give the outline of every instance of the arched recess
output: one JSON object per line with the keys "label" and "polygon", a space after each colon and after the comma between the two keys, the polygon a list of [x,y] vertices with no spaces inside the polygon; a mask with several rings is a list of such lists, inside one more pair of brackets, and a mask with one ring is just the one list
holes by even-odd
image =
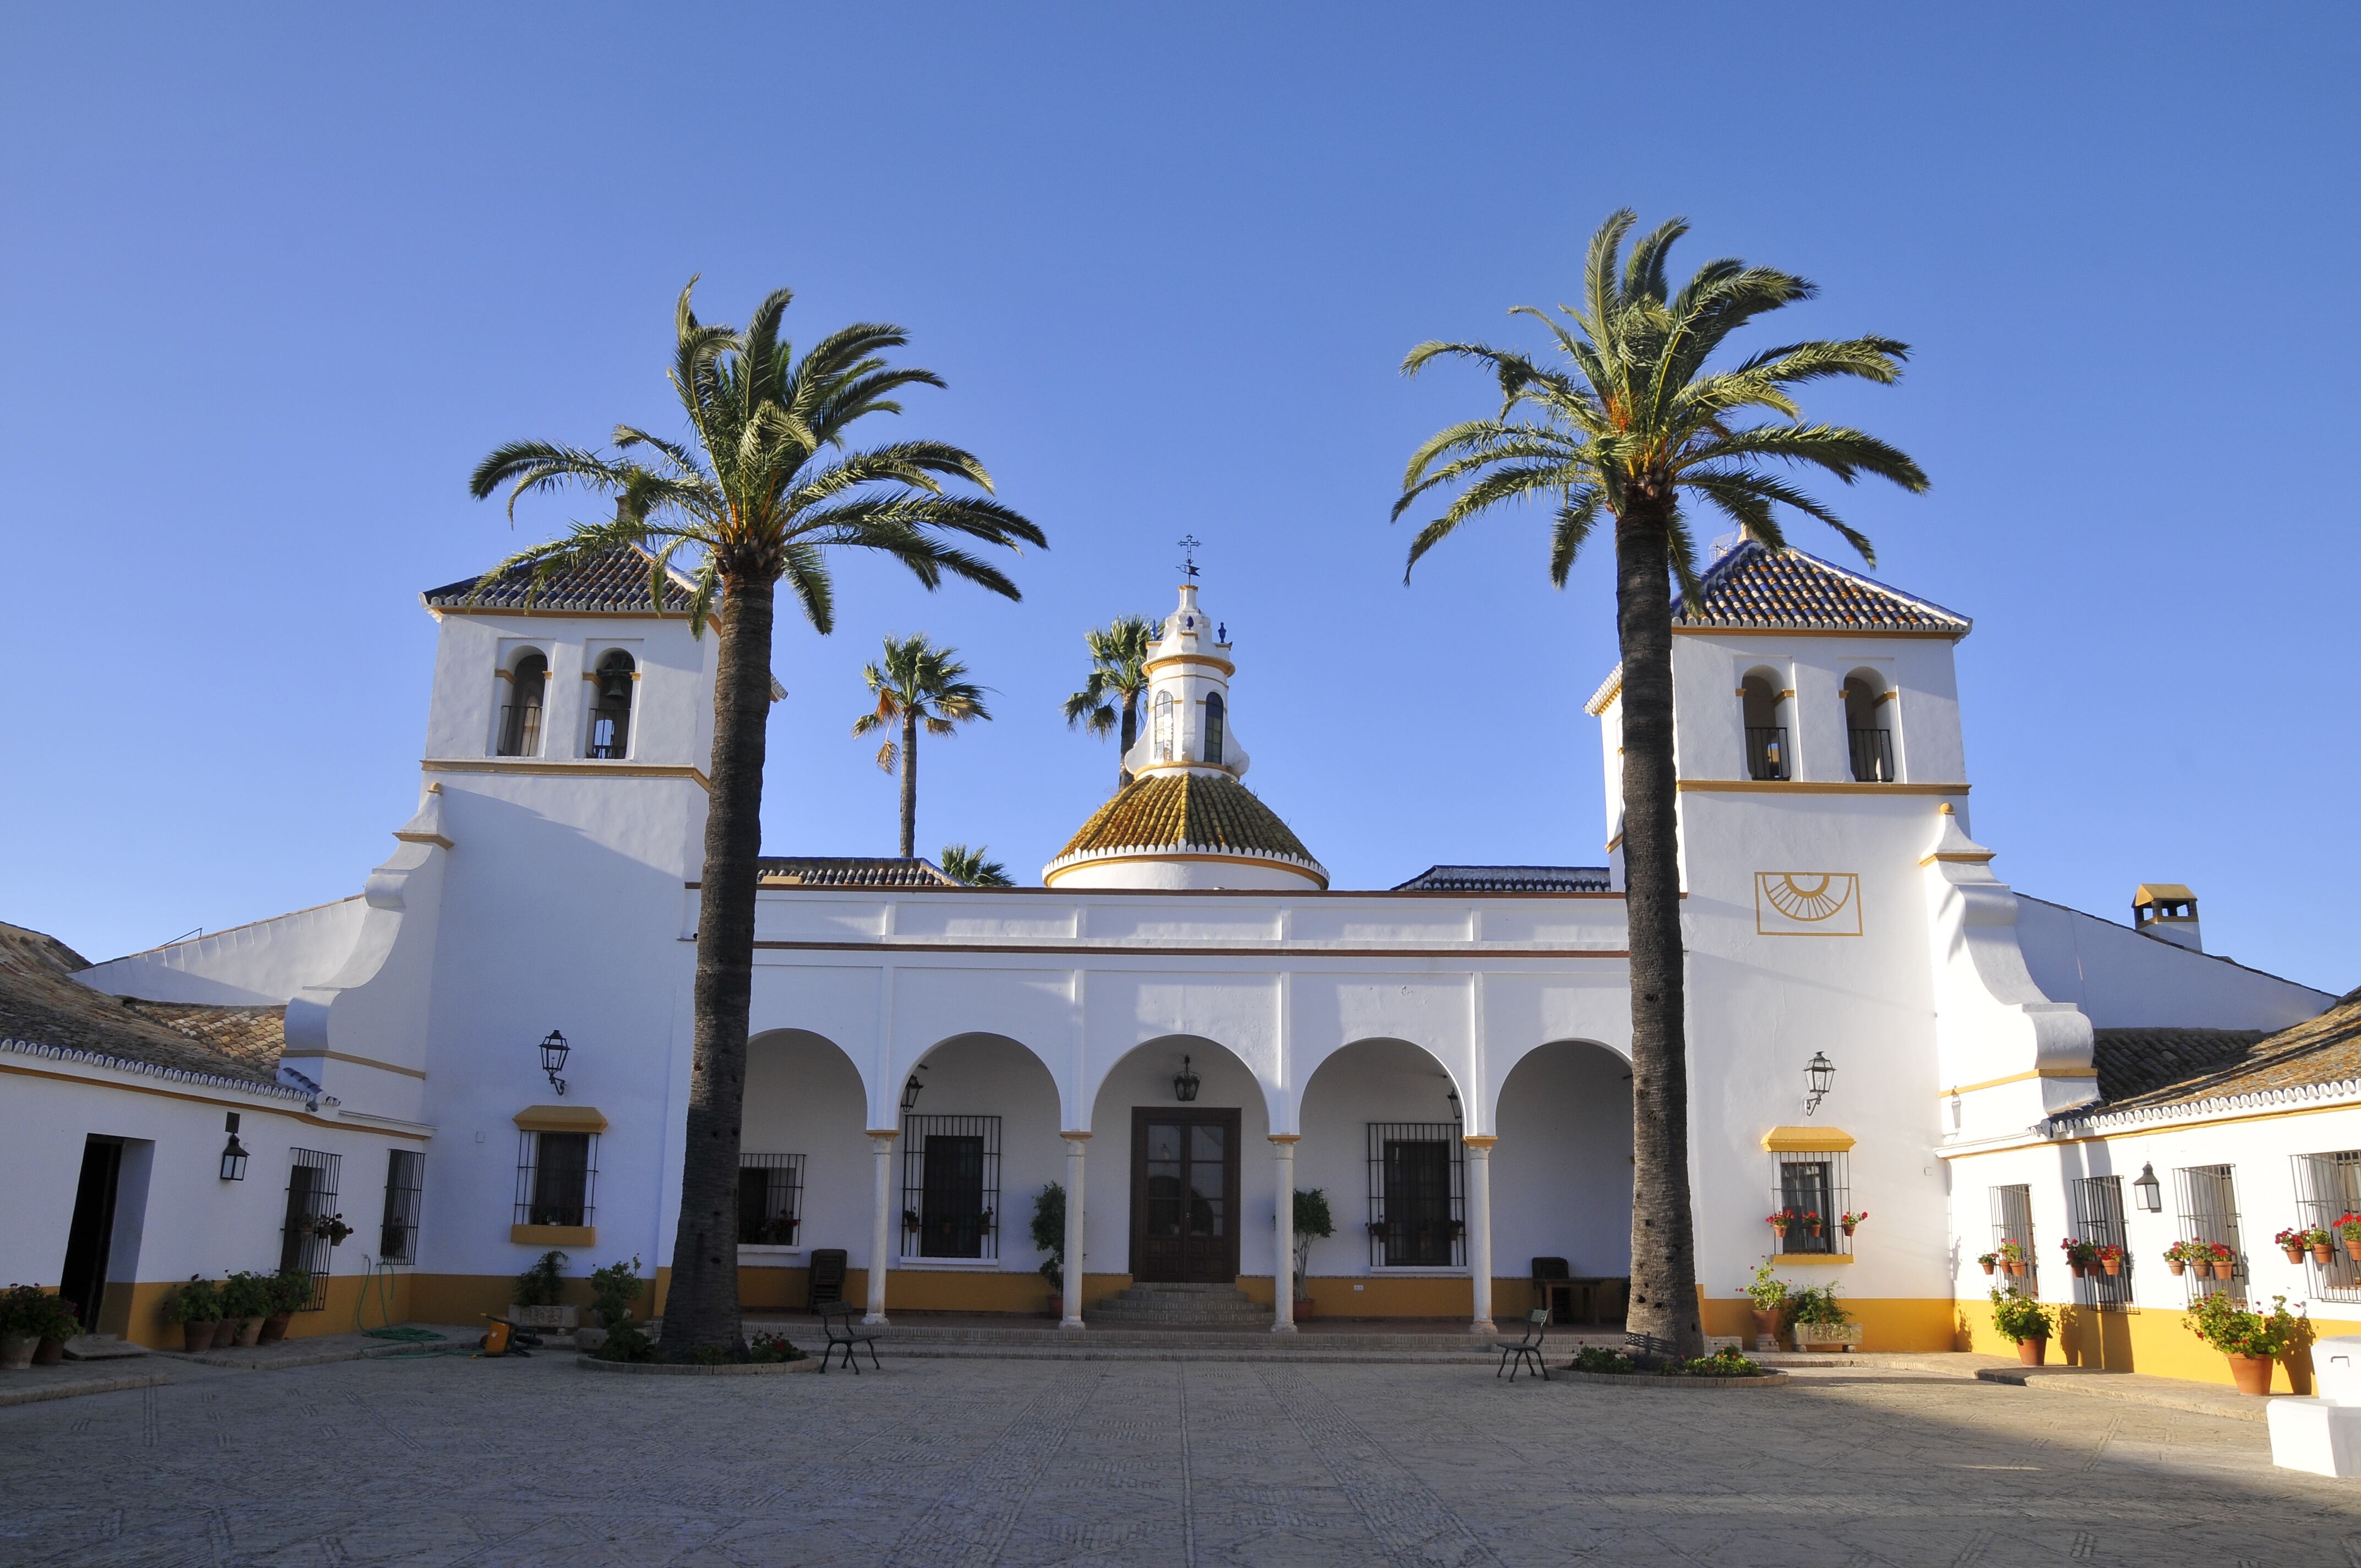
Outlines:
{"label": "arched recess", "polygon": [[[1046,1255],[1030,1243],[1030,1223],[1036,1198],[1049,1181],[1063,1179],[1060,1090],[1048,1067],[1031,1048],[1007,1035],[978,1032],[951,1036],[928,1047],[896,1091],[900,1134],[895,1152],[897,1212],[889,1228],[897,1239],[894,1267],[899,1270],[988,1270],[1030,1274]],[[905,1296],[906,1305],[934,1305],[933,1297]]]}
{"label": "arched recess", "polygon": [[[1632,1179],[1631,1071],[1626,1058],[1609,1047],[1589,1041],[1561,1039],[1527,1051],[1508,1072],[1498,1102],[1498,1136],[1491,1158],[1495,1276],[1503,1278],[1525,1277],[1533,1257],[1565,1257],[1574,1277],[1628,1277]],[[1503,1298],[1502,1311],[1523,1310],[1520,1299]]]}
{"label": "arched recess", "polygon": [[[1325,1192],[1336,1235],[1313,1244],[1307,1272],[1313,1277],[1465,1269],[1466,1264],[1465,1108],[1462,1088],[1444,1062],[1426,1047],[1400,1038],[1367,1038],[1348,1043],[1329,1054],[1314,1068],[1301,1094],[1295,1175],[1297,1188]],[[1424,1312],[1424,1308],[1387,1304],[1375,1310]]]}
{"label": "arched recess", "polygon": [[[764,1031],[750,1039],[741,1139],[741,1295],[750,1306],[778,1307],[802,1304],[801,1274],[813,1248],[844,1248],[853,1269],[869,1266],[873,1180],[862,1072],[846,1053],[826,1036],[798,1028]],[[774,1206],[791,1195],[796,1221],[792,1241],[742,1243],[758,1194],[773,1235],[779,1234]]]}
{"label": "arched recess", "polygon": [[[1217,1223],[1225,1255],[1235,1252],[1235,1276],[1268,1278],[1274,1271],[1275,1175],[1268,1135],[1272,1123],[1266,1091],[1247,1063],[1221,1043],[1202,1036],[1170,1035],[1143,1041],[1110,1066],[1094,1089],[1086,1166],[1085,1274],[1138,1278],[1186,1274],[1187,1267],[1175,1267],[1170,1230],[1179,1222],[1202,1237],[1202,1227]],[[1200,1176],[1214,1141],[1235,1177],[1214,1192]],[[1195,1075],[1194,1099],[1182,1102],[1174,1080],[1184,1072]],[[1160,1145],[1139,1142],[1135,1134],[1145,1125]],[[1202,1241],[1188,1255],[1201,1263],[1206,1249]],[[1150,1162],[1149,1153],[1171,1157]],[[1156,1127],[1186,1129],[1177,1135]]]}
{"label": "arched recess", "polygon": [[1744,739],[1744,751],[1748,777],[1757,781],[1785,780],[1795,778],[1792,752],[1793,728],[1789,711],[1791,705],[1778,672],[1759,665],[1743,675],[1738,689]]}
{"label": "arched recess", "polygon": [[1882,672],[1863,666],[1847,674],[1842,685],[1851,778],[1857,782],[1892,783],[1897,780],[1898,738],[1894,733],[1894,691]]}

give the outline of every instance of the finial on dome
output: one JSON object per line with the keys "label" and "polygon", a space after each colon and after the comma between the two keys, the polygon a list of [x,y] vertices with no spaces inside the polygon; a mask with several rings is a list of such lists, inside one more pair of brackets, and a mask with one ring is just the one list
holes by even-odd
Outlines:
{"label": "finial on dome", "polygon": [[1201,575],[1193,558],[1194,551],[1202,546],[1202,542],[1194,538],[1193,533],[1186,534],[1178,543],[1184,551],[1184,561],[1181,568],[1185,578],[1192,580]]}

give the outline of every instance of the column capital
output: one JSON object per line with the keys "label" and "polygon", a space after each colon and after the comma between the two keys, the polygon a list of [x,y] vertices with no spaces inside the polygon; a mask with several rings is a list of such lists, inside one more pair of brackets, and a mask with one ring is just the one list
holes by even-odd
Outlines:
{"label": "column capital", "polygon": [[1488,1150],[1498,1143],[1498,1136],[1491,1135],[1464,1135],[1463,1143],[1471,1149]]}
{"label": "column capital", "polygon": [[866,1136],[874,1139],[893,1139],[898,1137],[901,1129],[897,1128],[871,1128],[866,1130]]}
{"label": "column capital", "polygon": [[1301,1141],[1301,1134],[1269,1134],[1267,1138],[1274,1145],[1290,1146]]}
{"label": "column capital", "polygon": [[1071,1142],[1087,1142],[1093,1135],[1090,1131],[1065,1130],[1060,1132],[1060,1136],[1064,1140]]}

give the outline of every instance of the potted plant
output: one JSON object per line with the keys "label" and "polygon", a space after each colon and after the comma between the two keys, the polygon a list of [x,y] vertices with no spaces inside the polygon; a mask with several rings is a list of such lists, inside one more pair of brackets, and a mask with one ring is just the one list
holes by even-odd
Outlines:
{"label": "potted plant", "polygon": [[517,1326],[570,1332],[578,1325],[578,1309],[557,1302],[562,1287],[562,1270],[568,1258],[565,1252],[555,1249],[545,1252],[516,1278],[509,1318]]}
{"label": "potted plant", "polygon": [[301,1268],[282,1269],[269,1277],[267,1294],[268,1309],[257,1342],[263,1344],[275,1343],[285,1338],[294,1313],[304,1309],[312,1297],[313,1280],[309,1272]]}
{"label": "potted plant", "polygon": [[1298,1321],[1312,1314],[1312,1299],[1309,1284],[1309,1255],[1313,1242],[1334,1236],[1335,1228],[1331,1209],[1323,1189],[1298,1190],[1293,1192],[1294,1284],[1294,1314]]}
{"label": "potted plant", "polygon": [[2226,1355],[2235,1385],[2243,1394],[2268,1395],[2274,1360],[2286,1354],[2300,1342],[2302,1321],[2287,1310],[2285,1295],[2275,1297],[2271,1313],[2253,1311],[2225,1293],[2204,1296],[2184,1313],[2184,1322],[2205,1342]]}
{"label": "potted plant", "polygon": [[18,1332],[37,1335],[37,1345],[30,1361],[33,1366],[54,1366],[61,1364],[66,1342],[82,1332],[75,1305],[60,1295],[36,1287],[18,1287],[24,1294],[19,1298],[16,1321]]}
{"label": "potted plant", "polygon": [[2011,1277],[2024,1277],[2028,1266],[2023,1245],[2013,1239],[2007,1239],[2000,1243],[1995,1250],[2004,1272]]}
{"label": "potted plant", "polygon": [[2050,1310],[2012,1288],[2006,1291],[1993,1289],[1990,1294],[1996,1332],[2016,1343],[2021,1363],[2031,1367],[2045,1365],[2047,1345],[2054,1328]]}
{"label": "potted plant", "polygon": [[1803,1223],[1808,1234],[1816,1238],[1821,1234],[1823,1221],[1819,1213],[1814,1211],[1806,1211],[1803,1215]]}
{"label": "potted plant", "polygon": [[2333,1234],[2326,1227],[2308,1227],[2304,1233],[2307,1247],[2315,1262],[2323,1267],[2330,1264],[2333,1255]]}
{"label": "potted plant", "polygon": [[1030,1238],[1035,1248],[1047,1255],[1038,1268],[1049,1285],[1048,1315],[1062,1319],[1067,1212],[1065,1189],[1055,1180],[1047,1183],[1036,1195],[1030,1224]]}
{"label": "potted plant", "polygon": [[2183,1274],[2190,1261],[2188,1250],[2191,1244],[2184,1242],[2176,1242],[2166,1250],[2163,1255],[2171,1275],[2180,1276]]}
{"label": "potted plant", "polygon": [[331,1247],[337,1246],[354,1233],[354,1228],[343,1222],[341,1212],[314,1216],[309,1221],[308,1228],[314,1237],[327,1242]]}
{"label": "potted plant", "polygon": [[633,1323],[632,1308],[646,1288],[640,1274],[641,1259],[637,1254],[627,1263],[619,1262],[592,1271],[589,1276],[594,1325],[575,1328],[574,1337],[577,1347],[588,1351],[598,1351],[616,1332]]}
{"label": "potted plant", "polygon": [[2096,1250],[2097,1263],[2106,1276],[2120,1276],[2125,1261],[2125,1253],[2123,1247],[2113,1243],[2098,1244]]}
{"label": "potted plant", "polygon": [[1853,1235],[1859,1224],[1864,1222],[1869,1217],[1867,1211],[1860,1212],[1846,1212],[1841,1214],[1839,1222],[1842,1232],[1848,1237]]}
{"label": "potted plant", "polygon": [[1758,1266],[1752,1281],[1741,1288],[1749,1300],[1754,1324],[1757,1349],[1766,1338],[1775,1346],[1783,1312],[1790,1294],[1789,1284],[1775,1277],[1773,1263],[1767,1258]]}
{"label": "potted plant", "polygon": [[1798,1352],[1816,1349],[1837,1350],[1859,1346],[1864,1335],[1859,1323],[1849,1321],[1833,1285],[1818,1285],[1793,1291],[1788,1298],[1787,1313],[1795,1346]]}
{"label": "potted plant", "polygon": [[2225,1243],[2202,1244],[2214,1277],[2223,1280],[2233,1279],[2237,1263],[2235,1254]]}
{"label": "potted plant", "polygon": [[2074,1238],[2061,1238],[2059,1244],[2066,1255],[2072,1277],[2079,1278],[2083,1277],[2097,1262],[2097,1247],[2092,1244]]}
{"label": "potted plant", "polygon": [[1774,1236],[1783,1243],[1789,1228],[1800,1223],[1801,1217],[1799,1212],[1792,1208],[1784,1208],[1767,1216],[1767,1222],[1774,1233]]}
{"label": "potted plant", "polygon": [[1979,1256],[1977,1260],[1985,1275],[1993,1275],[1999,1261],[1998,1254],[1989,1252]]}
{"label": "potted plant", "polygon": [[35,1317],[38,1310],[32,1299],[45,1294],[37,1287],[13,1284],[0,1299],[0,1370],[24,1370],[28,1368],[40,1343],[42,1323]]}
{"label": "potted plant", "polygon": [[2361,1262],[2361,1214],[2349,1212],[2340,1216],[2334,1228],[2350,1255],[2356,1262]]}
{"label": "potted plant", "polygon": [[227,1275],[222,1286],[222,1329],[218,1339],[223,1345],[252,1346],[258,1343],[260,1332],[272,1307],[269,1277],[253,1271],[236,1271]]}
{"label": "potted plant", "polygon": [[182,1326],[185,1350],[190,1354],[200,1354],[213,1348],[222,1311],[219,1291],[200,1275],[194,1275],[166,1299],[161,1310],[166,1321]]}

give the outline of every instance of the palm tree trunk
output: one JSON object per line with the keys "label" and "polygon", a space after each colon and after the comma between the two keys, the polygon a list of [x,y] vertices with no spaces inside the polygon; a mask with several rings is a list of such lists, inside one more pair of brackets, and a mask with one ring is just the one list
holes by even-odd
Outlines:
{"label": "palm tree trunk", "polygon": [[1683,945],[1681,937],[1668,544],[1661,510],[1635,501],[1617,525],[1618,630],[1622,661],[1622,792],[1633,1079],[1634,1172],[1628,1330],[1669,1339],[1686,1356],[1703,1354],[1689,1178]]}
{"label": "palm tree trunk", "polygon": [[1132,775],[1123,763],[1137,740],[1137,693],[1126,692],[1123,696],[1121,711],[1120,749],[1118,758],[1118,789],[1132,782]]}
{"label": "palm tree trunk", "polygon": [[708,1345],[734,1352],[743,1340],[737,1266],[737,1200],[760,842],[760,814],[770,700],[774,582],[767,577],[728,577],[719,635],[711,778],[697,920],[692,1071],[684,1143],[681,1199],[664,1316],[664,1346],[669,1356]]}
{"label": "palm tree trunk", "polygon": [[900,809],[899,855],[906,861],[915,857],[916,779],[917,765],[917,725],[915,711],[906,704],[903,712],[903,733],[901,744]]}

